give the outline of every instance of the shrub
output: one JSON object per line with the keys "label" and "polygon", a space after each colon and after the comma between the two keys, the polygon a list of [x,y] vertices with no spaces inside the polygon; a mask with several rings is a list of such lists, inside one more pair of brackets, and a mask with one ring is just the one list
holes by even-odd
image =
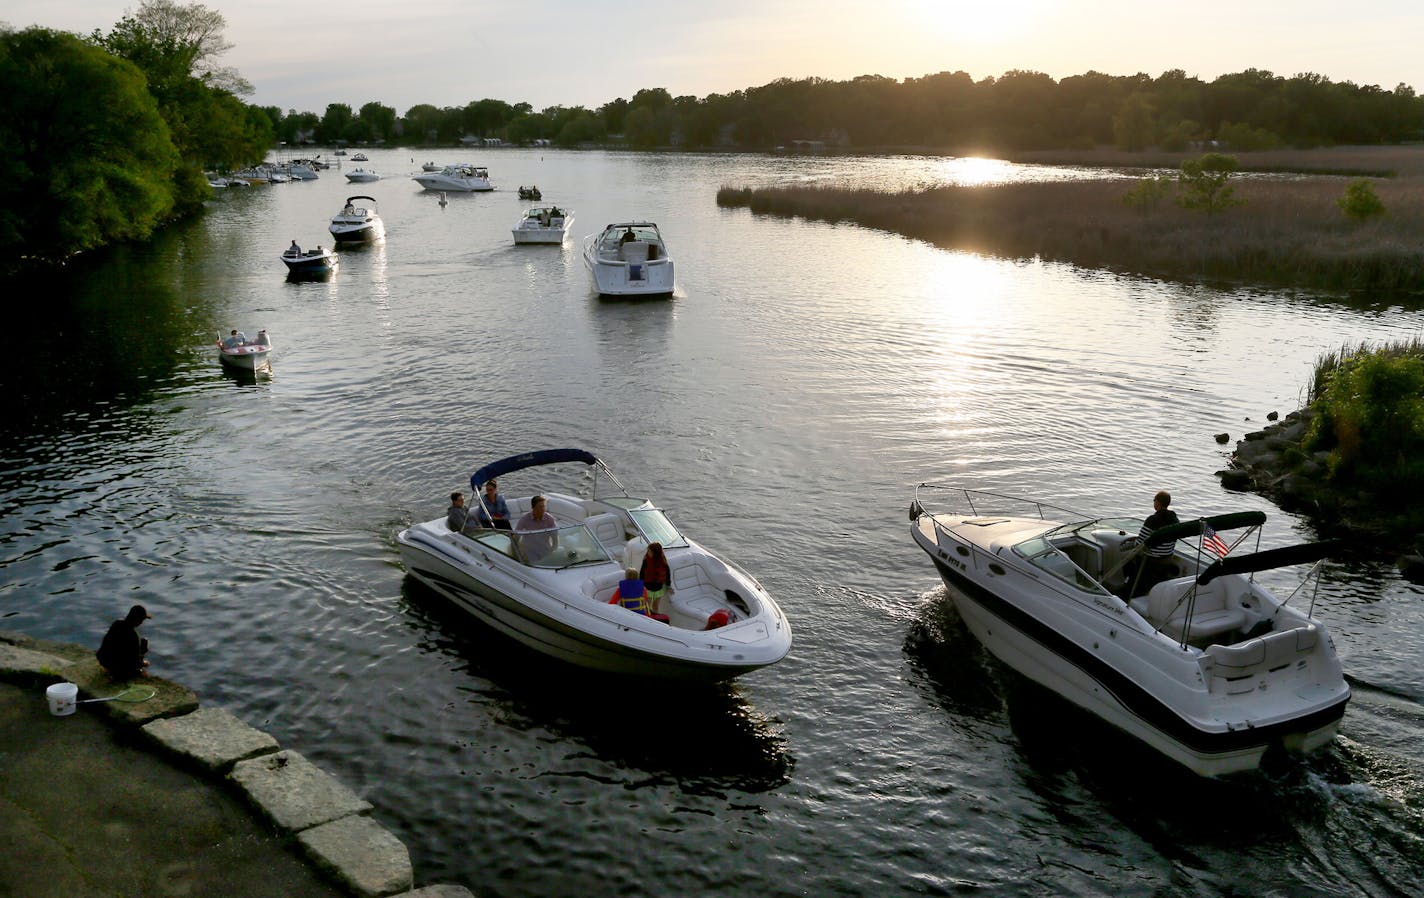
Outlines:
{"label": "shrub", "polygon": [[1362,221],[1384,214],[1386,210],[1383,203],[1375,192],[1369,180],[1365,179],[1358,179],[1351,182],[1347,187],[1344,195],[1336,202],[1346,216],[1356,221]]}
{"label": "shrub", "polygon": [[1158,207],[1172,192],[1173,182],[1169,177],[1159,176],[1138,179],[1133,187],[1121,197],[1122,203],[1132,209],[1145,213]]}
{"label": "shrub", "polygon": [[1183,189],[1176,201],[1184,208],[1203,211],[1209,215],[1244,202],[1234,198],[1234,187],[1229,183],[1231,176],[1240,166],[1235,157],[1218,153],[1207,153],[1198,158],[1182,162],[1178,180]]}

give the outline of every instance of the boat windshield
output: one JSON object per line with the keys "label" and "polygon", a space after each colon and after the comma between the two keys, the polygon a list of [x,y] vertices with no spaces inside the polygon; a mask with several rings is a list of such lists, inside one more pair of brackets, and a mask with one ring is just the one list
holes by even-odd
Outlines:
{"label": "boat windshield", "polygon": [[1111,593],[1081,568],[1061,549],[1050,540],[1067,535],[1076,535],[1079,529],[1095,522],[1083,522],[1056,528],[1042,535],[1024,541],[1014,546],[1014,552],[1035,566],[1079,591],[1105,595]]}
{"label": "boat windshield", "polygon": [[666,548],[686,546],[687,542],[661,511],[652,507],[630,510],[630,517],[648,543],[659,542]]}
{"label": "boat windshield", "polygon": [[528,531],[511,531],[499,529],[482,529],[474,538],[477,542],[534,567],[560,569],[576,565],[604,563],[612,560],[604,548],[582,522],[548,530]]}

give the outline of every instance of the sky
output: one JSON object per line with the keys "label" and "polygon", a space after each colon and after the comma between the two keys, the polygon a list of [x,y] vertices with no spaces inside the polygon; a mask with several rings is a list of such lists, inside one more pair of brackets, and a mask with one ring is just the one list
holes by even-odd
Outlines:
{"label": "sky", "polygon": [[[1043,72],[1057,79],[1093,70],[1116,76],[1181,69],[1208,82],[1221,74],[1258,67],[1286,77],[1304,72],[1391,89],[1403,82],[1424,93],[1424,1],[1406,0],[1259,2],[1252,0],[1155,3],[1136,0],[754,0],[590,2],[586,0],[527,0],[497,3],[476,0],[341,0],[329,3],[294,3],[289,0],[211,0],[204,5],[224,13],[231,48],[219,61],[240,71],[255,87],[249,103],[322,113],[328,104],[380,102],[402,114],[418,103],[457,107],[484,98],[548,106],[597,106],[652,86],[698,97],[758,86],[782,77],[845,80],[869,73],[899,79],[962,69],[977,80],[1016,69]],[[86,34],[111,28],[138,0],[2,0],[0,21],[18,29],[36,25]]]}

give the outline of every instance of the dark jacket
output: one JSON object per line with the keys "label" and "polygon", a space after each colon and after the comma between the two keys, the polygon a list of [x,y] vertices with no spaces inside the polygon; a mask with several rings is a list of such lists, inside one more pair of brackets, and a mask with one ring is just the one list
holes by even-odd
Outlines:
{"label": "dark jacket", "polygon": [[113,622],[106,634],[96,655],[100,663],[115,679],[126,679],[136,676],[143,670],[143,658],[147,650],[147,640],[139,636],[135,627],[125,618]]}

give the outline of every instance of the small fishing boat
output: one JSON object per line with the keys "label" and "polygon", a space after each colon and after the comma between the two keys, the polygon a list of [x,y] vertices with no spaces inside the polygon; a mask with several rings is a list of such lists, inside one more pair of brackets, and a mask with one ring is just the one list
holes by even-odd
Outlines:
{"label": "small fishing boat", "polygon": [[[910,506],[911,538],[932,559],[961,618],[979,641],[1001,662],[1198,774],[1214,776],[1255,769],[1271,748],[1305,754],[1333,741],[1351,693],[1326,626],[1308,610],[1289,604],[1319,572],[1319,563],[1335,546],[1323,542],[1231,555],[1254,532],[1258,543],[1266,515],[1257,511],[1220,515],[1159,527],[1140,539],[1143,520],[1129,517],[1095,518],[1029,500],[928,483],[920,485]],[[1282,600],[1255,580],[1255,573],[1312,562],[1316,565],[1291,595]],[[1142,563],[1150,548],[1171,545],[1171,556],[1154,558],[1152,568]],[[1141,572],[1154,569],[1166,579],[1150,583]],[[1228,545],[1225,533],[1244,531]]]}
{"label": "small fishing boat", "polygon": [[333,272],[339,267],[339,257],[337,253],[319,246],[314,250],[303,250],[294,243],[281,255],[281,259],[288,269],[289,276],[295,277],[306,276],[322,276]]}
{"label": "small fishing boat", "polygon": [[584,245],[583,258],[601,296],[670,296],[674,288],[674,267],[657,225],[648,221],[627,221],[608,224],[602,232],[588,237]]}
{"label": "small fishing boat", "polygon": [[439,171],[444,167],[440,164],[432,161],[429,161],[422,164],[422,171],[427,172],[435,172]]}
{"label": "small fishing boat", "polygon": [[574,218],[573,211],[553,205],[530,206],[524,213],[520,220],[512,229],[514,244],[561,244],[570,228]]}
{"label": "small fishing boat", "polygon": [[518,195],[520,199],[537,201],[542,199],[542,194],[537,186],[526,187],[521,185],[518,189]]}
{"label": "small fishing boat", "polygon": [[260,331],[254,340],[248,341],[242,332],[234,331],[227,337],[217,339],[219,359],[223,367],[236,371],[253,373],[270,369],[269,361],[272,344],[266,329]]}
{"label": "small fishing boat", "polygon": [[[376,200],[371,196],[358,195],[348,197],[342,210],[331,219],[329,230],[338,242],[348,243],[377,241],[385,236],[384,223],[375,208]],[[357,201],[368,201],[371,205],[357,205]]]}
{"label": "small fishing boat", "polygon": [[[791,628],[781,609],[758,581],[681,533],[650,499],[631,496],[602,461],[580,449],[551,449],[521,454],[485,465],[470,476],[477,503],[463,532],[452,532],[445,517],[409,526],[395,537],[407,572],[474,618],[533,649],[572,664],[608,672],[687,681],[721,682],[783,659],[791,647]],[[534,493],[506,499],[514,530],[478,526],[479,512],[487,512],[479,489],[486,481],[535,468],[546,478],[552,465],[581,464],[593,468],[592,476],[580,473],[575,478],[591,497],[543,490],[546,526],[536,525],[532,510]],[[662,545],[672,586],[648,614],[618,602],[626,568],[638,570],[647,547],[655,541]],[[613,488],[598,492],[605,479]]]}

